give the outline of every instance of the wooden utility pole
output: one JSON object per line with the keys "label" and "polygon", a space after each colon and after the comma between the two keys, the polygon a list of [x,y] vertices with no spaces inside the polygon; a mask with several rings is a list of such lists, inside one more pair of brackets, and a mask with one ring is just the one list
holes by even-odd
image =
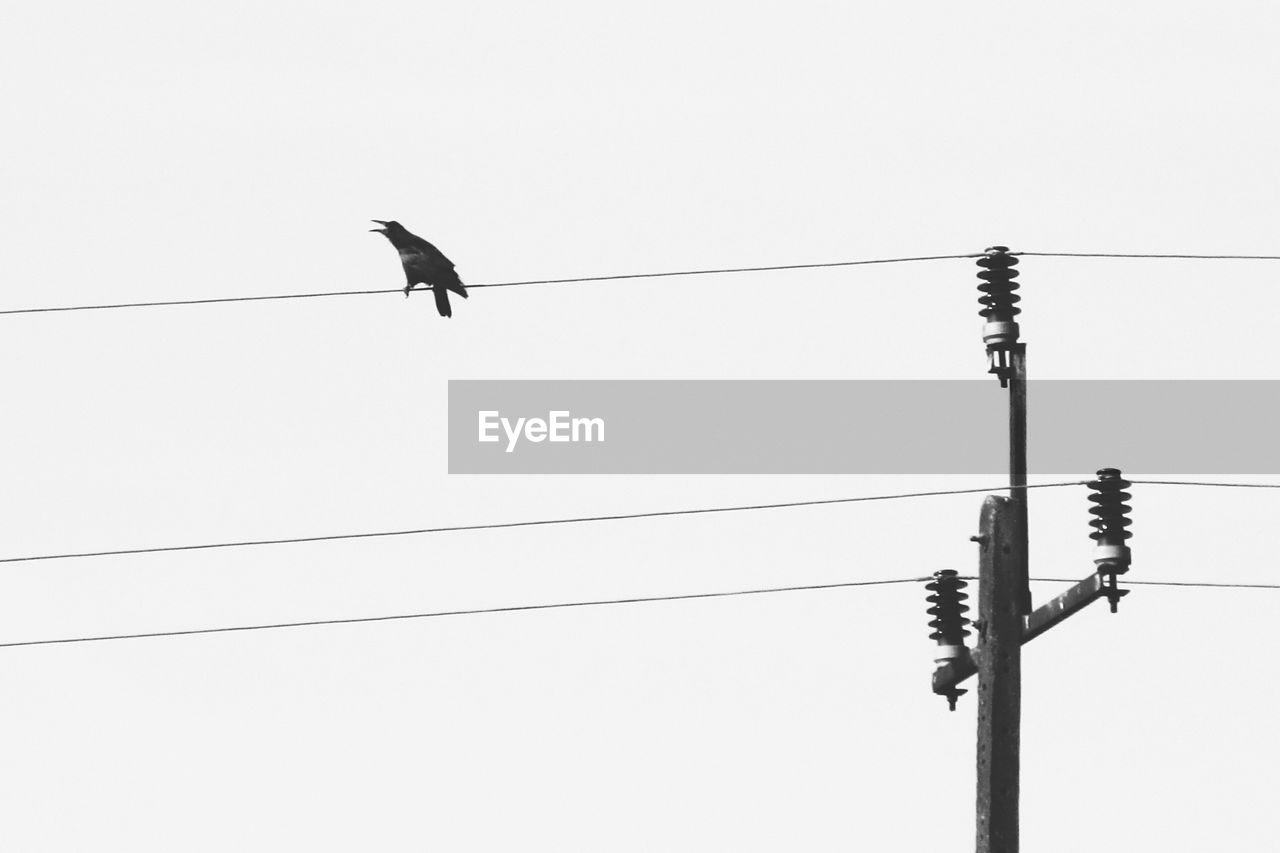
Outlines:
{"label": "wooden utility pole", "polygon": [[978,645],[973,656],[978,676],[977,771],[977,853],[1016,853],[1018,847],[1019,755],[1020,735],[1020,673],[1023,630],[1018,579],[1020,533],[1017,501],[995,495],[985,498],[980,519],[980,534],[975,538],[980,545]]}

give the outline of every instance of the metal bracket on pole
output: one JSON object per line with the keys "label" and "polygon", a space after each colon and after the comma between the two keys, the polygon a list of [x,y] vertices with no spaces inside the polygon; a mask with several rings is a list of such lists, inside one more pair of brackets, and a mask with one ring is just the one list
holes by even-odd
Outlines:
{"label": "metal bracket on pole", "polygon": [[[1119,589],[1112,591],[1110,578],[1098,572],[1085,578],[1023,618],[1022,643],[1027,643],[1099,599],[1127,595],[1129,590]],[[934,693],[945,696],[955,693],[958,685],[978,672],[983,651],[980,646],[948,661],[937,668],[933,674],[932,687]]]}
{"label": "metal bracket on pole", "polygon": [[1023,635],[1023,644],[1029,642],[1097,600],[1114,594],[1120,596],[1127,595],[1129,590],[1116,590],[1112,593],[1108,584],[1108,579],[1099,573],[1085,578],[1034,611],[1025,620]]}

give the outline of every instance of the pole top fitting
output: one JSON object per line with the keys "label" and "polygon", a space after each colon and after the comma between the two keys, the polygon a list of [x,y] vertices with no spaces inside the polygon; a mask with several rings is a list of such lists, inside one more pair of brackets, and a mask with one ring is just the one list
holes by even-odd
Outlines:
{"label": "pole top fitting", "polygon": [[988,371],[999,379],[1002,387],[1006,387],[1013,373],[1012,356],[1019,339],[1019,327],[1015,318],[1022,310],[1016,305],[1022,298],[1015,292],[1018,288],[1018,257],[1009,254],[1006,246],[992,246],[977,260],[981,309],[978,314],[985,320],[982,333],[988,360]]}

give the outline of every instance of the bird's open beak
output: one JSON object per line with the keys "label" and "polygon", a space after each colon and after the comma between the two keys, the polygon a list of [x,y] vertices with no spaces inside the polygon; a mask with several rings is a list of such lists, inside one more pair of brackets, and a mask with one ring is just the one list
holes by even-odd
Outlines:
{"label": "bird's open beak", "polygon": [[[371,232],[386,233],[385,228],[378,228],[376,229],[370,229]],[[386,221],[378,220],[370,220],[381,225],[385,226],[388,224]]]}

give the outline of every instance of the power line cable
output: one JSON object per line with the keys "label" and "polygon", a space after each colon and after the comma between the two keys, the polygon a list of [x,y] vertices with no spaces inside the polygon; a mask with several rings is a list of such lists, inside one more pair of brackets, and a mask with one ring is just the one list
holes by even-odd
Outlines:
{"label": "power line cable", "polygon": [[[1088,484],[1087,479],[1020,486],[1000,485],[967,489],[945,490],[746,505],[740,505],[633,513],[449,526],[400,530],[195,544],[33,555],[0,558],[0,564],[69,559],[104,557],[273,545],[294,544],[414,535],[596,522],[777,509],[982,493],[1018,489],[1054,488]],[[1133,485],[1161,485],[1241,488],[1280,488],[1280,484],[1150,480],[1130,480]]]}
{"label": "power line cable", "polygon": [[[1122,584],[1158,586],[1207,588],[1237,588],[1260,589],[1280,589],[1280,584],[1220,582],[1163,581],[1153,580],[1131,580],[1120,576],[1117,581]],[[1073,583],[1078,582],[1081,578],[1028,578],[1035,582],[1050,582]],[[966,576],[966,579],[978,580],[976,576]]]}
{"label": "power line cable", "polygon": [[[550,603],[363,617],[288,622],[140,633],[88,636],[0,643],[0,648],[9,648],[133,639],[143,639],[307,627],[385,622],[456,616],[463,616],[627,604],[707,599],[803,591],[813,591],[926,582],[933,580],[931,576],[892,579],[788,586],[727,591]],[[1280,584],[1154,581],[1138,581],[1122,580],[1121,583],[1178,587],[1272,589],[1280,589]],[[1029,578],[1037,582],[1072,582],[1077,579],[1053,578]],[[960,576],[967,580],[977,580],[976,576]]]}
{"label": "power line cable", "polygon": [[[466,287],[502,287],[544,284],[578,283],[647,278],[761,272],[843,267],[863,265],[898,263],[936,260],[969,259],[984,257],[984,252],[959,255],[923,256],[816,263],[732,268],[708,269],[666,272],[612,275],[592,277],[522,281],[468,285]],[[403,292],[399,289],[393,292]]]}
{"label": "power line cable", "polygon": [[729,591],[551,603],[366,617],[318,620],[185,630],[80,637],[0,643],[1,648],[167,637],[363,623],[503,613],[624,604],[719,598],[789,592],[823,590],[909,583],[931,580],[928,576],[894,579],[790,586]]}
{"label": "power line cable", "polygon": [[1249,488],[1272,489],[1280,488],[1280,484],[1268,483],[1263,484],[1255,483],[1225,482],[1185,481],[1163,480],[1129,480],[1131,484],[1154,485],[1187,486],[1220,487],[1225,488]]}
{"label": "power line cable", "polygon": [[[798,264],[687,270],[473,284],[467,288],[509,287],[550,284],[567,284],[638,279],[828,268],[938,260],[969,259],[984,257],[986,253],[907,257]],[[401,293],[403,288],[379,289],[196,299],[44,307],[0,310],[0,315],[9,315],[132,308],[186,306],[228,303]],[[1021,256],[1095,258],[1186,259],[1232,260],[1280,260],[1280,256],[1256,255],[1167,254],[1149,253],[1084,253],[1017,251],[1008,254]]]}
{"label": "power line cable", "polygon": [[1050,488],[1088,484],[1083,480],[1016,486],[1003,485],[978,488],[878,495],[747,505],[741,505],[634,513],[449,526],[402,530],[224,542],[23,556],[0,558],[0,564],[53,560],[160,553],[271,545],[292,544],[482,530],[486,530],[705,514],[777,509],[979,493],[1023,488]]}
{"label": "power line cable", "polygon": [[[567,284],[670,277],[745,273],[845,267],[863,265],[901,263],[918,261],[981,258],[983,253],[971,254],[909,257],[766,266],[688,270],[552,279],[470,284],[467,289],[555,284]],[[402,293],[404,288],[271,295],[103,304],[0,310],[0,315],[7,315],[130,308],[198,305],[225,303]]]}
{"label": "power line cable", "polygon": [[1129,253],[1086,253],[1064,252],[1044,252],[1025,251],[1008,253],[1019,256],[1062,257],[1097,258],[1170,259],[1242,260],[1280,260],[1280,256],[1252,255],[1189,254]]}

